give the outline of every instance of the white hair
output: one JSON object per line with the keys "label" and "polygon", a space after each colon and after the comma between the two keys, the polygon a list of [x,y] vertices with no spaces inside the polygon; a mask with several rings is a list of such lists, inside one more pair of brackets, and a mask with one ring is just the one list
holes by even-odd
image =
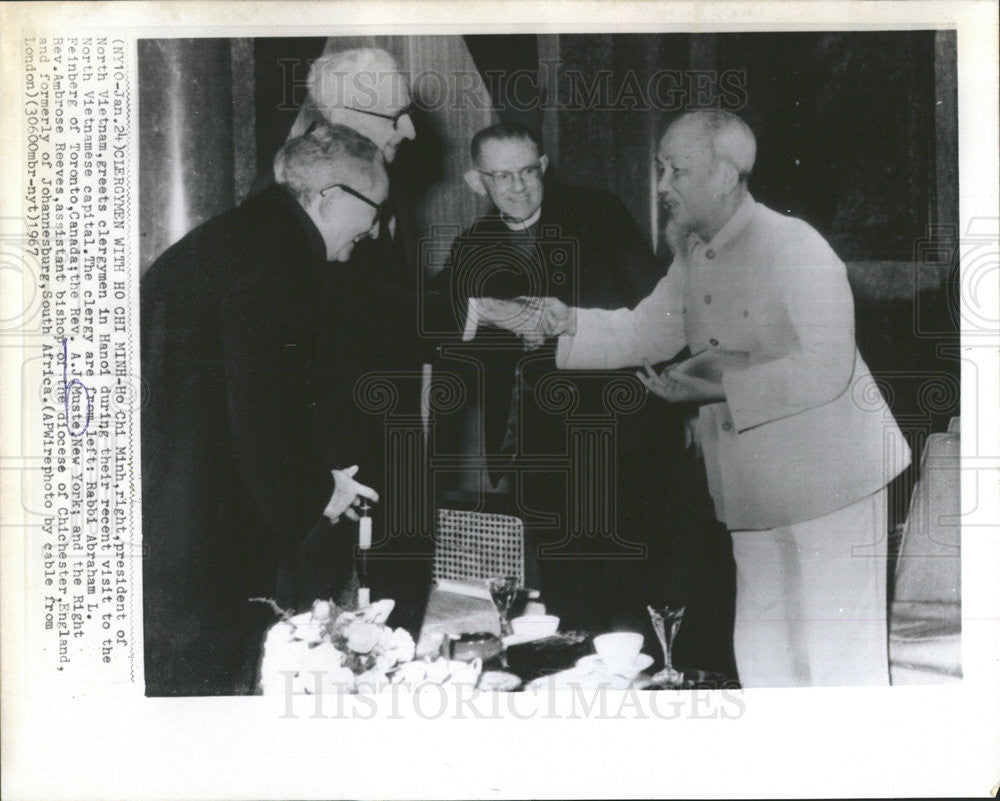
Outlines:
{"label": "white hair", "polygon": [[385,50],[376,48],[358,48],[323,55],[312,64],[307,80],[309,104],[326,118],[331,119],[331,110],[350,107],[365,110],[375,110],[397,98],[401,101],[394,104],[405,107],[409,91],[408,85],[393,56]]}
{"label": "white hair", "polygon": [[736,114],[723,110],[696,110],[684,114],[670,125],[670,129],[676,126],[697,126],[702,134],[710,139],[715,160],[729,162],[738,170],[741,181],[745,182],[751,174],[756,159],[756,139],[750,127]]}
{"label": "white hair", "polygon": [[320,123],[305,135],[294,137],[286,141],[274,158],[274,170],[276,182],[287,187],[301,203],[305,203],[312,194],[336,183],[358,184],[360,179],[370,184],[375,180],[374,173],[382,161],[381,153],[371,141],[347,126]]}

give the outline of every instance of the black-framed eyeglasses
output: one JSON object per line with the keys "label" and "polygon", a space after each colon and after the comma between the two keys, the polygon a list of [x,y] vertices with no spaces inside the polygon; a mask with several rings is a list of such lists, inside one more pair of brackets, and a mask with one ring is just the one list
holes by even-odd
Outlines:
{"label": "black-framed eyeglasses", "polygon": [[376,210],[375,216],[372,222],[372,227],[379,223],[385,222],[389,215],[387,205],[377,203],[351,187],[345,184],[337,183],[319,190],[320,197],[325,197],[326,193],[334,189],[339,189],[352,196],[362,201]]}
{"label": "black-framed eyeglasses", "polygon": [[497,188],[504,189],[510,188],[513,184],[515,175],[517,175],[523,183],[534,183],[540,180],[543,173],[543,169],[540,163],[526,166],[516,171],[491,171],[477,170],[481,175],[489,179]]}
{"label": "black-framed eyeglasses", "polygon": [[395,114],[385,114],[355,107],[350,107],[346,106],[342,108],[363,114],[391,121],[394,128],[398,128],[399,121],[405,116],[411,115],[416,110],[416,104],[412,102]]}

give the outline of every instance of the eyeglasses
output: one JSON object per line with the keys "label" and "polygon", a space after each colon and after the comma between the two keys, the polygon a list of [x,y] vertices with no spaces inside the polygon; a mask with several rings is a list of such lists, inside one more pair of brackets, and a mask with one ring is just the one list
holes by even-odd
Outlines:
{"label": "eyeglasses", "polygon": [[523,183],[535,183],[539,181],[542,175],[542,164],[532,164],[515,171],[498,171],[492,172],[481,170],[477,170],[481,175],[487,178],[499,189],[509,189],[513,184],[515,175],[518,176]]}
{"label": "eyeglasses", "polygon": [[334,189],[339,189],[348,194],[362,201],[376,210],[375,216],[372,222],[372,229],[377,224],[385,222],[390,214],[387,205],[377,203],[351,187],[345,184],[337,183],[319,190],[320,197],[325,197],[326,193]]}
{"label": "eyeglasses", "polygon": [[416,104],[412,102],[397,113],[391,115],[353,107],[344,107],[342,108],[370,116],[392,121],[394,128],[398,128],[399,121],[405,116],[411,115],[416,110]]}

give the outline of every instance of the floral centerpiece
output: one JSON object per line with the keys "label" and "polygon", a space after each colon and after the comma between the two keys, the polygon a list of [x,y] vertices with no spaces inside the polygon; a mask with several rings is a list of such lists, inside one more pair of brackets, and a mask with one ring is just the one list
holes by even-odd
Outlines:
{"label": "floral centerpiece", "polygon": [[260,683],[263,694],[282,694],[290,688],[293,693],[320,693],[377,691],[390,683],[389,675],[398,667],[414,659],[415,643],[406,629],[387,627],[386,622],[396,603],[392,599],[383,599],[357,611],[343,610],[330,600],[316,600],[310,611],[294,615],[276,608],[284,617],[268,631],[264,642]]}
{"label": "floral centerpiece", "polygon": [[[482,660],[477,658],[467,662],[442,657],[415,660],[415,643],[406,629],[389,627],[386,622],[395,605],[392,599],[381,600],[357,611],[343,609],[331,600],[316,600],[309,611],[298,614],[285,611],[268,599],[253,599],[268,602],[283,619],[270,628],[265,637],[260,675],[260,687],[264,695],[279,695],[290,691],[297,694],[360,693],[378,692],[391,684],[416,689],[429,685],[478,685],[482,672]],[[482,689],[510,689],[502,681],[500,686],[482,685]]]}

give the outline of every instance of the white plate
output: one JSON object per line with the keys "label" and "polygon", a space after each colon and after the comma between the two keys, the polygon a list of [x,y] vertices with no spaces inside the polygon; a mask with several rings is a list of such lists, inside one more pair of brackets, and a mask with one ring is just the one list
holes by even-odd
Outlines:
{"label": "white plate", "polygon": [[654,659],[649,655],[640,653],[636,658],[629,670],[623,674],[619,674],[611,671],[605,664],[602,658],[597,654],[588,655],[579,659],[576,664],[578,668],[588,668],[595,672],[611,675],[623,675],[627,678],[631,679],[654,663]]}
{"label": "white plate", "polygon": [[519,677],[511,673],[500,671],[485,671],[480,677],[478,688],[484,691],[512,691],[518,689],[522,683]]}
{"label": "white plate", "polygon": [[605,687],[612,689],[627,689],[629,685],[628,680],[622,677],[614,677],[597,673],[587,668],[574,667],[569,669],[537,678],[527,685],[526,689],[530,691],[538,691],[576,689],[590,690]]}
{"label": "white plate", "polygon": [[650,683],[649,677],[638,675],[655,661],[650,655],[640,654],[633,663],[631,676],[612,674],[604,664],[599,655],[593,654],[579,659],[574,667],[533,680],[525,688],[530,691],[558,690],[570,688],[589,689],[605,688],[622,690],[627,689],[642,689]]}

